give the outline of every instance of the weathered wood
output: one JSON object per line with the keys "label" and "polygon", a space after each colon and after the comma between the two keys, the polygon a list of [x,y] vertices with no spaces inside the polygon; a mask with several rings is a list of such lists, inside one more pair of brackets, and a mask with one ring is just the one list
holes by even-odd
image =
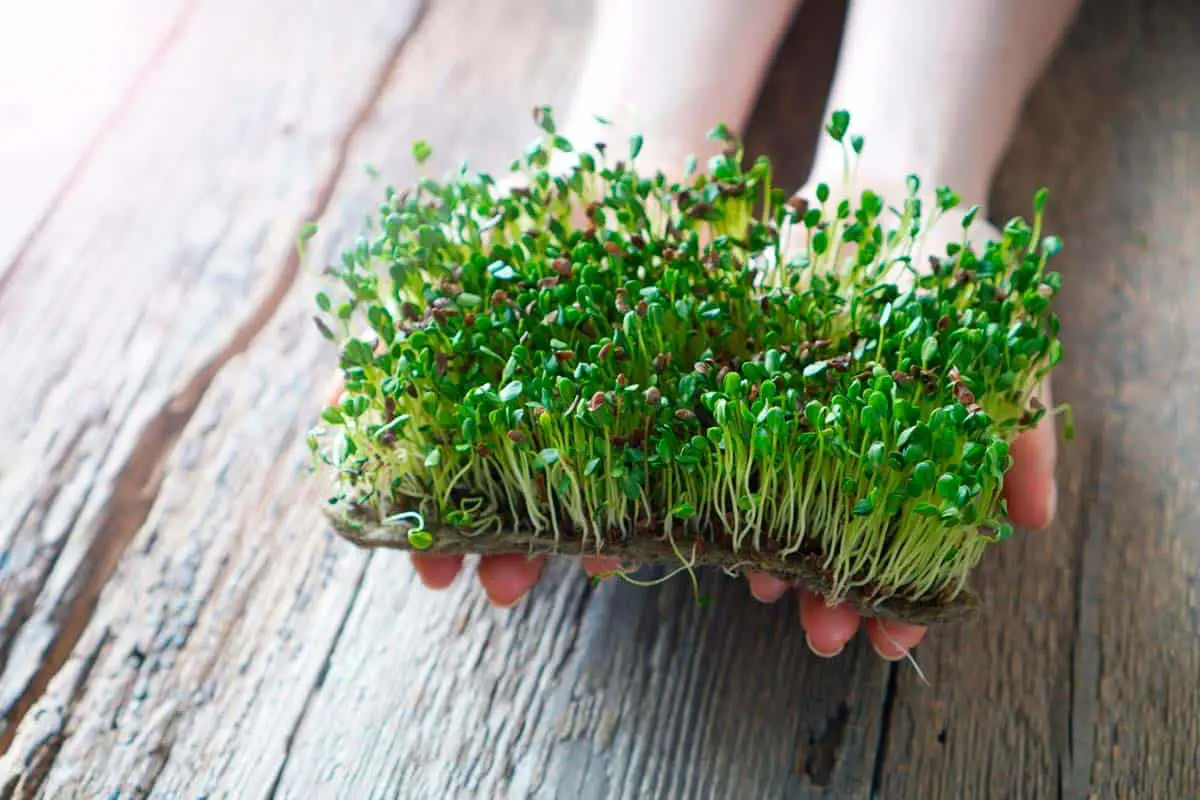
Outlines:
{"label": "weathered wood", "polygon": [[6,22],[0,29],[0,87],[0,291],[20,262],[22,249],[53,209],[125,108],[134,102],[143,81],[167,53],[185,24],[192,4],[185,0],[146,3],[135,0],[99,0],[83,4],[69,0],[42,0],[9,10]]}
{"label": "weathered wood", "polygon": [[1077,25],[1030,103],[1018,138],[1005,164],[994,201],[997,219],[1024,212],[1031,192],[1043,183],[1052,187],[1049,224],[1064,237],[1062,315],[1067,356],[1055,387],[1056,398],[1075,405],[1079,438],[1061,448],[1060,520],[1047,534],[1028,534],[983,569],[979,589],[997,611],[983,624],[938,634],[918,654],[933,687],[921,687],[906,671],[900,674],[886,747],[883,795],[902,797],[1200,797],[1200,489],[1200,429],[1196,415],[1200,367],[1200,227],[1200,190],[1200,82],[1200,17],[1186,1],[1086,3]]}
{"label": "weathered wood", "polygon": [[[418,135],[434,142],[438,170],[460,160],[497,168],[529,137],[528,106],[564,100],[588,25],[584,3],[435,3],[420,21],[413,5],[314,0],[303,10],[199,0],[194,18],[27,252],[34,258],[0,297],[0,393],[12,400],[0,450],[20,457],[0,464],[0,538],[9,560],[0,570],[0,693],[6,721],[21,721],[0,764],[0,796],[173,796],[992,797],[1188,797],[1200,791],[1200,612],[1196,507],[1197,265],[1195,174],[1200,163],[1197,21],[1183,2],[1093,4],[1035,99],[996,196],[997,216],[1021,211],[1037,180],[1054,187],[1051,222],[1068,240],[1065,323],[1069,355],[1057,395],[1077,405],[1081,437],[1063,450],[1060,523],[995,550],[979,574],[988,613],[971,625],[938,629],[915,653],[931,687],[906,665],[884,667],[859,640],[829,663],[808,655],[791,598],[768,608],[749,600],[743,583],[705,572],[698,587],[714,601],[702,609],[685,575],[650,589],[610,581],[592,589],[575,566],[555,561],[534,593],[510,612],[491,608],[467,575],[445,594],[422,589],[401,553],[364,554],[331,535],[321,516],[322,484],[309,480],[302,437],[321,401],[333,356],[308,322],[313,280],[287,256],[301,221],[320,213],[313,268],[348,243],[381,191],[357,167],[368,161],[397,184],[413,178],[406,147]],[[777,155],[792,181],[802,178],[836,41],[837,1],[809,0],[762,97],[751,147]],[[162,135],[166,112],[185,114]]]}
{"label": "weathered wood", "polygon": [[302,218],[320,213],[344,164],[347,142],[420,10],[418,4],[383,0],[357,5],[353,15],[326,2],[237,4],[213,0],[198,4],[180,36],[87,164],[0,294],[0,394],[6,401],[0,448],[6,457],[0,476],[0,545],[6,556],[0,571],[0,750],[31,699],[69,651],[124,545],[145,519],[161,476],[160,464],[222,364],[244,349],[270,316],[295,273],[294,248]]}
{"label": "weathered wood", "polygon": [[[257,796],[276,786],[284,794],[307,795],[314,780],[331,790],[419,794],[422,787],[520,794],[523,787],[553,794],[577,784],[589,796],[646,792],[805,793],[821,783],[841,793],[864,794],[870,781],[885,669],[856,645],[842,663],[822,663],[807,653],[791,602],[763,612],[738,582],[706,578],[716,606],[702,612],[683,578],[658,591],[615,585],[591,592],[576,570],[567,581],[559,570],[516,612],[495,612],[466,582],[448,597],[421,590],[404,560],[377,558],[360,586],[362,558],[343,543],[320,535],[319,485],[303,481],[302,433],[316,408],[330,355],[308,327],[309,291],[304,286],[286,301],[277,319],[244,359],[228,364],[187,429],[152,515],[125,556],[76,652],[20,728],[2,773],[50,796],[69,791],[154,790],[168,795],[207,792]],[[440,4],[402,55],[394,81],[357,153],[398,177],[412,173],[395,162],[407,139],[426,134],[444,150],[499,164],[528,136],[525,109],[535,100],[562,100],[569,65],[583,34],[583,20],[503,7],[481,20],[475,6]],[[344,244],[378,194],[350,177],[324,226]],[[456,111],[441,108],[440,92],[413,93],[417,79],[439,86],[446,74],[458,75]],[[409,704],[396,686],[438,697],[437,714]],[[477,54],[495,40],[509,47],[481,72]],[[451,763],[434,760],[452,747],[461,754]],[[522,668],[533,655],[552,666]],[[592,630],[579,626],[580,616],[598,620]],[[512,667],[479,672],[487,661]]]}

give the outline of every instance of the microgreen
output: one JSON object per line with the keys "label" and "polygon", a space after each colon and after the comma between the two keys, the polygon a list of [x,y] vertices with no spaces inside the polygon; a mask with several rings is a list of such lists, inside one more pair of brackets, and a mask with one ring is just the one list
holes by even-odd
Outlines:
{"label": "microgreen", "polygon": [[[322,411],[309,445],[336,478],[334,505],[409,526],[410,547],[435,545],[440,525],[485,538],[516,529],[551,540],[613,548],[638,537],[704,540],[731,553],[730,563],[753,563],[756,553],[779,558],[820,557],[831,587],[830,600],[864,587],[874,598],[946,598],[960,591],[987,547],[1012,535],[1001,496],[1012,440],[1046,415],[1033,393],[1063,353],[1051,304],[1062,278],[1046,268],[1063,243],[1041,233],[1046,192],[1035,195],[1032,221],[1010,220],[999,239],[976,250],[967,239],[927,258],[929,269],[911,270],[928,219],[958,206],[959,196],[944,186],[922,210],[914,175],[906,197],[886,199],[869,190],[834,205],[828,184],[815,189],[819,207],[784,199],[765,157],[745,165],[740,142],[721,124],[709,134],[727,146],[704,167],[689,158],[680,182],[636,170],[643,137],[632,136],[628,151],[568,142],[557,129],[550,108],[538,107],[534,117],[543,134],[512,165],[521,183],[504,191],[492,176],[460,170],[441,181],[425,175],[406,191],[387,190],[372,227],[328,271],[338,284],[316,295],[318,329],[338,345],[345,396]],[[839,110],[825,128],[852,160],[865,146]],[[549,172],[550,151],[574,158],[565,172]],[[423,141],[413,145],[414,160],[425,165],[433,150]],[[904,284],[886,279],[896,264],[910,265]]]}

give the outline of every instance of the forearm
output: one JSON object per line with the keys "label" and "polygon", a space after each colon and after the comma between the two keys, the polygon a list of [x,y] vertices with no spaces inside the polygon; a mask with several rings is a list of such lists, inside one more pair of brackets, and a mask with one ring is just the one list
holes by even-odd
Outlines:
{"label": "forearm", "polygon": [[[741,132],[753,107],[761,81],[799,0],[599,0],[591,39],[570,113],[562,121],[572,137],[585,141],[602,134],[610,139],[636,131],[645,135],[644,159],[651,163],[680,161],[692,152],[702,157],[712,147],[703,136],[719,121]],[[603,130],[592,119],[593,113],[613,120],[616,131]]]}
{"label": "forearm", "polygon": [[[853,132],[863,135],[867,144],[859,162],[861,171],[872,178],[901,179],[910,172],[952,187],[970,203],[982,203],[1011,138],[1027,94],[1040,75],[1076,11],[1078,0],[853,0],[829,104],[830,109],[844,108],[851,112]],[[835,180],[842,174],[843,157],[840,148],[823,139],[813,173],[818,179]]]}

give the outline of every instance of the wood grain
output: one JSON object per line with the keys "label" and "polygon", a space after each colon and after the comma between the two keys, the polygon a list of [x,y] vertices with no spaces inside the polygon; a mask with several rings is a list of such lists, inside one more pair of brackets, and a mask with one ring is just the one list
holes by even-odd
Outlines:
{"label": "wood grain", "polygon": [[1048,533],[1031,533],[984,569],[979,591],[1001,610],[984,623],[931,639],[919,657],[934,685],[923,689],[907,672],[900,675],[882,785],[885,796],[1180,798],[1200,795],[1200,521],[1197,473],[1200,431],[1195,411],[1200,383],[1200,261],[1200,191],[1200,82],[1200,17],[1187,2],[1086,3],[1082,16],[1027,108],[1022,128],[1004,166],[993,203],[998,219],[1022,212],[1032,191],[1044,183],[1052,188],[1049,223],[1064,239],[1062,315],[1066,353],[1054,394],[1077,409],[1078,439],[1061,447],[1059,522]]}
{"label": "wood grain", "polygon": [[320,213],[345,160],[345,143],[417,15],[419,5],[377,0],[348,15],[327,3],[258,3],[250,7],[214,0],[199,4],[174,46],[144,83],[136,101],[90,159],[60,206],[27,249],[0,301],[0,396],[5,397],[0,484],[0,546],[6,555],[0,567],[0,750],[32,697],[69,651],[124,545],[143,522],[161,479],[161,463],[219,368],[246,346],[269,317],[295,272],[294,245],[303,217]]}
{"label": "wood grain", "polygon": [[[824,663],[807,654],[791,602],[763,613],[738,582],[706,578],[715,608],[702,612],[685,581],[654,591],[615,585],[591,593],[579,573],[555,572],[530,602],[514,612],[494,611],[468,582],[447,598],[421,590],[404,561],[379,558],[358,585],[363,563],[356,552],[321,532],[316,484],[305,481],[301,435],[315,412],[329,355],[307,325],[310,290],[304,286],[286,299],[276,319],[244,358],[229,363],[212,386],[170,463],[158,502],[121,564],[71,659],[24,721],[4,764],[9,783],[50,795],[73,790],[188,794],[199,791],[306,796],[315,781],[331,793],[354,794],[355,787],[384,795],[430,787],[510,793],[577,785],[590,796],[706,790],[714,781],[736,794],[762,787],[789,794],[818,794],[821,786],[861,795],[870,783],[884,668],[856,646],[842,663]],[[464,27],[465,3],[437,5],[396,65],[396,75],[353,156],[377,161],[387,174],[403,176],[397,143],[420,132],[457,156],[468,151],[500,163],[525,138],[524,111],[534,100],[561,98],[570,71],[546,69],[546,63],[569,63],[583,32],[583,21],[508,9]],[[324,230],[344,244],[378,194],[353,175],[331,202]],[[444,55],[450,33],[470,29],[487,38],[496,30],[511,30],[511,47],[489,72],[469,71],[480,43],[465,39],[457,61]],[[402,703],[395,682],[440,696],[437,717]],[[449,79],[465,101],[459,114],[430,115]],[[454,746],[472,768],[450,769],[432,759]],[[692,758],[696,749],[729,768],[714,773]],[[405,677],[434,663],[443,682]],[[585,610],[599,620],[593,633],[580,634],[579,621]],[[463,732],[456,746],[439,735],[452,724]],[[356,709],[331,721],[327,708]],[[482,662],[513,667],[480,673]],[[587,698],[601,689],[613,703]]]}
{"label": "wood grain", "polygon": [[[706,571],[697,587],[713,601],[702,608],[685,576],[648,589],[612,581],[593,588],[574,564],[553,560],[533,594],[511,611],[491,608],[469,574],[443,594],[423,589],[401,553],[361,553],[327,529],[302,440],[324,394],[333,357],[308,320],[316,270],[350,242],[383,190],[359,168],[369,162],[396,184],[415,177],[406,152],[417,136],[434,142],[436,170],[460,163],[499,168],[530,137],[529,106],[565,102],[589,24],[586,1],[398,3],[310,1],[303,7],[198,0],[187,25],[71,184],[0,297],[0,392],[11,401],[0,437],[0,476],[0,706],[11,743],[0,760],[0,797],[1030,797],[1188,797],[1200,793],[1200,593],[1196,399],[1200,377],[1197,267],[1200,157],[1200,20],[1183,0],[1091,4],[1033,100],[995,194],[996,217],[1020,212],[1037,184],[1053,187],[1051,223],[1068,241],[1063,319],[1069,352],[1056,395],[1076,405],[1080,437],[1062,451],[1059,523],[994,550],[976,581],[988,612],[971,624],[938,629],[915,653],[928,684],[908,665],[884,666],[859,639],[833,662],[808,654],[792,597],[767,608],[751,600],[743,583]],[[749,146],[772,154],[793,183],[804,175],[837,40],[842,2],[808,0],[764,89]],[[297,229],[320,215],[310,269],[289,257]]]}
{"label": "wood grain", "polygon": [[194,3],[190,0],[100,0],[83,4],[70,0],[46,0],[7,7],[0,33],[0,192],[0,292],[22,261],[23,252],[124,111],[135,102],[145,79],[167,54],[187,22]]}

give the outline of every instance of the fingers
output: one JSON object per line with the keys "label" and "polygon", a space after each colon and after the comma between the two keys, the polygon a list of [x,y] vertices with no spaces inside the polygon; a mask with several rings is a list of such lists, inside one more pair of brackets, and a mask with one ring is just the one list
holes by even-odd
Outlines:
{"label": "fingers", "polygon": [[337,405],[340,401],[344,390],[344,381],[340,372],[335,374],[331,380],[326,401],[326,405],[331,406]]}
{"label": "fingers", "polygon": [[546,558],[540,556],[532,558],[519,554],[504,554],[482,557],[477,572],[478,577],[489,599],[493,604],[503,607],[514,605],[538,580]]}
{"label": "fingers", "polygon": [[748,581],[751,593],[759,602],[770,603],[778,601],[786,592],[789,587],[787,582],[769,574],[757,572],[747,572],[746,577]]}
{"label": "fingers", "polygon": [[593,556],[581,558],[582,565],[586,573],[591,577],[615,572],[621,569],[622,565],[622,561],[618,558],[612,557],[603,557]]}
{"label": "fingers", "polygon": [[845,605],[830,606],[819,596],[805,589],[802,593],[800,608],[801,624],[805,630],[810,649],[820,657],[830,658],[841,653],[847,643],[857,631],[860,623],[860,617],[857,612]]}
{"label": "fingers", "polygon": [[420,553],[411,553],[411,562],[425,586],[431,589],[444,589],[450,585],[460,570],[463,560],[462,556],[431,555]]}
{"label": "fingers", "polygon": [[895,621],[886,621],[876,618],[867,621],[866,626],[868,636],[876,652],[887,661],[897,661],[907,656],[923,637],[926,631],[926,627]]}
{"label": "fingers", "polygon": [[[477,576],[489,599],[493,604],[504,607],[513,606],[539,580],[545,557],[529,558],[518,553],[483,557],[477,570]],[[447,556],[411,553],[411,562],[425,586],[431,589],[440,590],[449,587],[460,572],[464,558],[460,555]]]}
{"label": "fingers", "polygon": [[[1010,517],[1015,524],[1032,529],[1043,529],[1051,523],[1056,513],[1057,491],[1055,479],[1056,443],[1054,422],[1050,415],[1046,415],[1036,428],[1023,433],[1014,441],[1010,452],[1013,460],[1012,467],[1005,477],[1004,491]],[[1050,390],[1048,383],[1040,394],[1043,404],[1051,408]]]}
{"label": "fingers", "polygon": [[[829,606],[823,598],[804,589],[801,602],[801,621],[806,633],[810,649],[819,656],[829,658],[839,655],[859,628],[861,619],[857,612],[844,605]],[[921,640],[926,632],[926,627],[895,621],[887,621],[874,618],[867,620],[865,625],[868,636],[876,653],[886,660],[895,661],[906,657]]]}

